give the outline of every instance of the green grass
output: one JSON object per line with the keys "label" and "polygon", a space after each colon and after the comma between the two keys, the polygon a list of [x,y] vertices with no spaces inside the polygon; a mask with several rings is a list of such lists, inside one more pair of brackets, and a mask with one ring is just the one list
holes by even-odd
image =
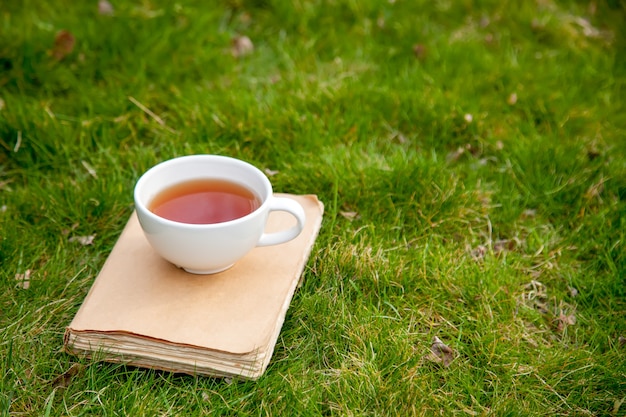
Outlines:
{"label": "green grass", "polygon": [[[0,409],[2,415],[529,415],[626,415],[626,315],[626,5],[623,1],[337,1],[331,0],[113,1],[114,16],[99,15],[96,2],[43,2],[28,0],[3,2],[0,8]],[[256,382],[191,377],[90,361],[61,353],[63,331],[77,310],[132,210],[132,189],[141,172],[161,160],[192,153],[217,153],[237,157],[278,173],[271,178],[277,192],[316,193],[326,206],[324,223],[305,272],[305,281],[293,300],[267,373]],[[447,368],[426,359],[435,335],[455,351],[455,359]],[[75,36],[75,48],[58,62],[50,55],[56,34],[65,28]],[[230,40],[239,35],[249,36],[256,48],[249,56],[233,57]],[[76,363],[83,365],[64,387],[54,381]],[[70,238],[96,235],[92,245],[84,246]],[[137,103],[149,108],[159,119],[148,115]],[[20,280],[29,271],[28,289]]]}

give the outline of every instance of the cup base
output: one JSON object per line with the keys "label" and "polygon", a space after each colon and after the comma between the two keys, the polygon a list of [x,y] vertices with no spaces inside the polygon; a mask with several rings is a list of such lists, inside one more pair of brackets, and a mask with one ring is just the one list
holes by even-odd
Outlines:
{"label": "cup base", "polygon": [[232,267],[235,264],[231,264],[227,266],[222,268],[207,270],[201,270],[191,269],[175,265],[179,268],[180,268],[189,273],[197,275],[205,275],[216,274],[220,272],[222,272]]}

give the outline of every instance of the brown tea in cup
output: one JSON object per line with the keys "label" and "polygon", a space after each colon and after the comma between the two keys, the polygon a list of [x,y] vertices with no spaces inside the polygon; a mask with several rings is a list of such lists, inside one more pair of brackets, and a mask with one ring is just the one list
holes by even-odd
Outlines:
{"label": "brown tea in cup", "polygon": [[243,217],[255,211],[261,204],[260,199],[251,190],[237,183],[221,179],[196,179],[174,185],[160,192],[148,205],[148,209],[160,217],[181,223],[196,224],[212,224],[230,221]]}

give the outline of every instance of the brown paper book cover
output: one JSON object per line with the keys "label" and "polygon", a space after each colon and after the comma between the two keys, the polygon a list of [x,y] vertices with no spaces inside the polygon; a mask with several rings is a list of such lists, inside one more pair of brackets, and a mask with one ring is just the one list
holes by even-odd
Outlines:
{"label": "brown paper book cover", "polygon": [[[194,275],[177,268],[163,259],[153,251],[144,236],[135,213],[133,213],[80,308],[65,332],[64,345],[67,352],[101,360],[176,372],[213,376],[238,376],[255,379],[262,375],[269,362],[287,311],[321,226],[324,206],[314,195],[276,194],[297,200],[305,209],[306,223],[303,231],[295,240],[279,245],[255,248],[228,270],[214,275]],[[296,221],[289,213],[271,212],[266,230],[270,232],[289,228]]]}

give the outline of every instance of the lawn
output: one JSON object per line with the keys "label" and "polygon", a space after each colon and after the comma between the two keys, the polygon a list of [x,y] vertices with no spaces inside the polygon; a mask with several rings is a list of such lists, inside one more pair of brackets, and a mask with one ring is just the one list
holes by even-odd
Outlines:
{"label": "lawn", "polygon": [[[622,0],[591,1],[393,0],[196,0],[60,1],[6,0],[0,6],[0,414],[20,416],[93,415],[377,415],[626,415],[626,25],[626,3]],[[326,207],[322,228],[285,321],[269,368],[258,381],[194,377],[87,360],[62,352],[63,335],[133,210],[132,190],[141,173],[156,163],[176,156],[200,153],[222,154],[246,160],[267,172],[277,192],[317,194]]]}

